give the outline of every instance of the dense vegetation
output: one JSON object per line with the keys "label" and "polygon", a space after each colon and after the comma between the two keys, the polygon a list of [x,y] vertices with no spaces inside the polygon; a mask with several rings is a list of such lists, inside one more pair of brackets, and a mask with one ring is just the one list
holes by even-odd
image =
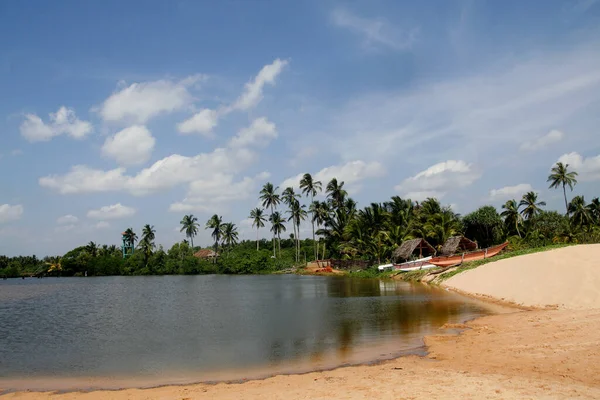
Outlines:
{"label": "dense vegetation", "polygon": [[[434,198],[429,198],[420,203],[395,196],[381,203],[372,203],[360,210],[344,188],[344,183],[334,178],[325,186],[325,201],[313,200],[323,189],[322,183],[306,173],[299,183],[301,195],[289,187],[280,192],[271,182],[265,184],[259,194],[263,208],[252,209],[249,214],[257,233],[257,241],[238,241],[238,231],[235,224],[223,221],[222,216],[214,215],[204,225],[214,239],[212,249],[220,255],[217,259],[206,259],[193,256],[199,248],[193,246],[193,240],[200,228],[197,217],[186,215],[181,221],[181,230],[189,239],[176,244],[166,251],[160,246],[156,249],[154,226],[144,225],[140,241],[131,227],[125,231],[128,257],[123,258],[122,249],[115,246],[99,246],[92,242],[72,250],[61,257],[48,257],[41,260],[34,257],[0,257],[0,276],[43,275],[134,275],[227,273],[231,274],[268,273],[303,264],[307,260],[330,258],[368,260],[373,266],[391,259],[392,253],[404,240],[423,237],[438,249],[450,237],[462,234],[486,247],[510,240],[512,249],[518,250],[564,243],[583,243],[600,242],[600,200],[596,197],[587,205],[583,196],[575,196],[568,202],[566,188],[572,191],[577,183],[577,173],[561,163],[557,163],[548,178],[551,188],[563,189],[566,214],[544,210],[546,203],[540,200],[537,193],[527,192],[520,201],[507,200],[499,213],[494,206],[486,205],[464,216],[460,216]],[[307,219],[311,226],[311,238],[300,240],[300,224]],[[260,229],[267,227],[271,231],[271,240],[260,240]],[[282,237],[289,227],[292,232],[287,239]],[[308,200],[309,207],[301,203],[303,194]]]}

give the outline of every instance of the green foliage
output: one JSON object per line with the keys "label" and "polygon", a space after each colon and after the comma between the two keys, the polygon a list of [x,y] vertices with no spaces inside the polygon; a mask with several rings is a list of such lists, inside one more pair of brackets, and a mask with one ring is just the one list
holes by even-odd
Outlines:
{"label": "green foliage", "polygon": [[492,206],[484,206],[467,215],[463,219],[464,229],[465,235],[478,243],[481,248],[488,247],[497,244],[502,243],[505,238],[503,227],[503,222],[496,209]]}

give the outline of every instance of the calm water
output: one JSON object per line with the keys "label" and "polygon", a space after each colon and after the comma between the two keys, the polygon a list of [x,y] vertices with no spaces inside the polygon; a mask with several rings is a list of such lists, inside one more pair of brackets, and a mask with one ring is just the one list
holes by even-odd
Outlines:
{"label": "calm water", "polygon": [[349,363],[388,358],[421,346],[423,337],[448,322],[458,322],[488,313],[482,305],[446,291],[399,282],[385,282],[345,278],[284,275],[261,276],[186,276],[18,279],[0,281],[0,388],[4,379],[4,388],[26,378],[30,382],[79,378],[94,379],[95,384],[111,377],[150,378],[154,384],[167,383],[178,378],[195,381],[217,378],[219,373],[238,371],[240,375],[230,374],[230,378],[252,375],[248,371],[271,373],[330,367]]}

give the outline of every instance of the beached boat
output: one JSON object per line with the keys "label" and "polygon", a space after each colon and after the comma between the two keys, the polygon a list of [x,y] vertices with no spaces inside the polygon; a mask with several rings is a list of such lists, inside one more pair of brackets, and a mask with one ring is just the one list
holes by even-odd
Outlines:
{"label": "beached boat", "polygon": [[378,266],[378,271],[394,270],[404,272],[422,269],[432,268],[436,266],[431,264],[427,261],[431,260],[432,256],[428,256],[430,257],[425,257],[417,260],[409,261],[399,264],[391,263]]}
{"label": "beached boat", "polygon": [[465,262],[475,261],[492,257],[496,255],[508,245],[508,241],[499,245],[466,253],[456,255],[448,256],[435,257],[430,260],[429,259],[429,263],[440,267],[447,267],[461,264]]}

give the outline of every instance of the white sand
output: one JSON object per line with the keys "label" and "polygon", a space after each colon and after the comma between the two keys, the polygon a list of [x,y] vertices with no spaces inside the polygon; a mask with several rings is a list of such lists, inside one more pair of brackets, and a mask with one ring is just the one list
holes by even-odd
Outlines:
{"label": "white sand", "polygon": [[567,309],[583,309],[600,308],[600,244],[573,246],[501,260],[459,274],[444,282],[445,286],[469,293],[486,296],[527,306],[541,307],[556,306]]}

